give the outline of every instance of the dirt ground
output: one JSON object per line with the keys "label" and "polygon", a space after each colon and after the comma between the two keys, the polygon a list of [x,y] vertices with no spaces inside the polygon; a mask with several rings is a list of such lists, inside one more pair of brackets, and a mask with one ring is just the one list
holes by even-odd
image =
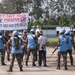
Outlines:
{"label": "dirt ground", "polygon": [[37,66],[33,67],[32,65],[32,61],[30,56],[29,63],[28,62],[29,66],[25,66],[25,64],[24,62],[23,69],[25,71],[21,72],[20,73],[19,68],[17,64],[16,59],[15,61],[13,69],[13,72],[7,72],[7,71],[9,67],[10,62],[5,59],[5,63],[8,65],[4,66],[0,65],[0,75],[52,75],[50,74],[55,75],[67,75],[65,74],[70,75],[75,75],[75,56],[73,53],[74,64],[72,67],[70,64],[70,60],[68,55],[68,70],[64,70],[63,64],[63,60],[61,57],[61,69],[59,70],[56,69],[57,63],[57,51],[54,53],[52,57],[50,57],[52,53],[52,51],[55,49],[53,48],[47,48],[47,63],[48,67],[41,66],[41,67],[38,66],[38,62],[36,62]]}

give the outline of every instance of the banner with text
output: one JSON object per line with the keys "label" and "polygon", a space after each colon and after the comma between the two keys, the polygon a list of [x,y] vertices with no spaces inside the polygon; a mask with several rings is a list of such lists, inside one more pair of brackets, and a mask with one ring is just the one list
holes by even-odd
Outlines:
{"label": "banner with text", "polygon": [[28,27],[28,13],[24,13],[22,14],[0,14],[0,30],[21,30],[29,28]]}

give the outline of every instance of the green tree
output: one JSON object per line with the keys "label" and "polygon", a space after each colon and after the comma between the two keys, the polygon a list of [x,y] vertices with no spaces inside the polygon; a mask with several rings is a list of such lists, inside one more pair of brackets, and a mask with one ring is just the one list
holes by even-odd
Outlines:
{"label": "green tree", "polygon": [[13,13],[14,13],[14,5],[12,4],[15,4],[10,1],[12,0],[8,1],[9,0],[5,1],[1,4],[0,9],[1,10],[0,13],[8,13],[6,14],[10,13],[8,14]]}
{"label": "green tree", "polygon": [[29,22],[28,25],[28,32],[29,32],[33,25],[33,22]]}
{"label": "green tree", "polygon": [[[23,6],[28,7],[26,6],[30,4],[27,4],[31,2],[31,0],[5,0],[2,5],[4,5],[2,6],[6,8],[2,8],[6,10],[2,12],[5,13],[21,13],[25,12],[25,8],[24,10]],[[26,10],[27,10],[27,9],[26,8]]]}
{"label": "green tree", "polygon": [[69,25],[71,26],[71,25],[75,26],[75,21],[71,20],[70,21]]}
{"label": "green tree", "polygon": [[41,27],[43,23],[41,20],[36,20],[33,24],[33,25],[36,29],[37,26]]}
{"label": "green tree", "polygon": [[[37,21],[41,16],[42,18],[43,9],[42,11],[41,5],[41,1],[43,0],[34,0],[33,13],[34,16]],[[37,10],[36,11],[36,9],[37,9]]]}
{"label": "green tree", "polygon": [[60,19],[59,24],[59,25],[63,27],[64,26],[69,26],[69,20],[67,16],[64,16]]}

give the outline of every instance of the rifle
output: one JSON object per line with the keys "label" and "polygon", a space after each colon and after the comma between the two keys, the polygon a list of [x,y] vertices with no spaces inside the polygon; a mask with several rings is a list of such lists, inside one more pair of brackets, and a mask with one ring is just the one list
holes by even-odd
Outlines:
{"label": "rifle", "polygon": [[52,56],[55,52],[57,49],[58,48],[55,48],[50,57],[52,57]]}

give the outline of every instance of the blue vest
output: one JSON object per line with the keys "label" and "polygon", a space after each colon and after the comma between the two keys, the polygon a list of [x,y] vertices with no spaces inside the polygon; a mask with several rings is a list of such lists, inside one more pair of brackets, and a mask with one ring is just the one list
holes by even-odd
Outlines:
{"label": "blue vest", "polygon": [[68,41],[67,45],[66,46],[67,50],[72,50],[72,41],[73,41],[72,37],[68,35],[67,37],[66,35],[66,37]]}
{"label": "blue vest", "polygon": [[59,38],[60,44],[58,48],[58,52],[65,51],[66,51],[66,39],[64,35],[60,35]]}
{"label": "blue vest", "polygon": [[2,38],[2,36],[0,36],[0,50],[3,49],[4,49],[4,44]]}
{"label": "blue vest", "polygon": [[28,35],[27,38],[27,48],[36,48],[36,43],[34,37],[35,39],[35,35]]}
{"label": "blue vest", "polygon": [[19,38],[19,49],[17,50],[15,50],[14,45],[14,37],[12,37],[10,38],[11,44],[11,53],[15,54],[20,53],[22,53],[22,49],[21,45],[22,41],[20,37]]}

